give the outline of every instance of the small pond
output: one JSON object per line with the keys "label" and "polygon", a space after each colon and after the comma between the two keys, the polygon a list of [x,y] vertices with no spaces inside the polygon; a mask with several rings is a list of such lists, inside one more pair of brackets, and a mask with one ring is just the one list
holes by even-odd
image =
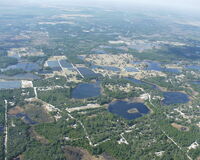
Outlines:
{"label": "small pond", "polygon": [[72,91],[71,97],[77,99],[82,99],[96,97],[100,95],[101,94],[101,90],[99,82],[95,82],[97,83],[87,83],[79,84],[76,88],[75,87]]}
{"label": "small pond", "polygon": [[39,65],[35,63],[22,62],[15,65],[12,65],[6,68],[5,70],[15,69],[19,69],[29,72],[33,71],[37,71],[41,68],[40,67]]}
{"label": "small pond", "polygon": [[2,126],[0,126],[0,133],[3,133],[4,131],[4,127]]}
{"label": "small pond", "polygon": [[85,67],[80,67],[78,68],[77,68],[84,77],[89,77],[87,78],[91,77],[95,77],[99,75],[97,74],[90,69]]}
{"label": "small pond", "polygon": [[161,66],[161,63],[157,62],[151,62],[153,61],[149,62],[150,61],[146,62],[145,63],[149,66],[145,69],[147,70],[151,70],[164,72],[175,73],[177,74],[181,72],[179,69],[173,68],[166,68]]}
{"label": "small pond", "polygon": [[97,68],[103,69],[111,71],[118,72],[120,71],[120,68],[112,66],[103,66],[93,65],[90,67],[94,69]]}
{"label": "small pond", "polygon": [[138,69],[133,67],[125,67],[125,70],[128,72],[138,72]]}
{"label": "small pond", "polygon": [[73,66],[65,60],[60,60],[60,63],[63,68],[66,68],[71,70],[72,68],[73,70]]}
{"label": "small pond", "polygon": [[200,71],[200,65],[189,65],[185,66],[186,69],[188,69]]}
{"label": "small pond", "polygon": [[110,104],[108,109],[109,111],[110,112],[114,114],[118,115],[126,119],[130,120],[138,118],[143,116],[144,115],[149,113],[150,111],[147,106],[142,103],[131,103],[124,101],[118,100],[120,101],[116,101]]}
{"label": "small pond", "polygon": [[14,80],[35,80],[40,79],[42,78],[34,74],[30,73],[23,73],[21,74],[17,74],[13,76],[8,76],[1,74],[0,77],[1,79]]}
{"label": "small pond", "polygon": [[163,71],[163,68],[162,68],[160,63],[156,62],[147,62],[145,63],[149,66],[145,69],[148,70],[161,71]]}
{"label": "small pond", "polygon": [[156,85],[146,82],[145,82],[141,80],[136,79],[134,78],[126,77],[125,79],[133,83],[140,85],[147,85],[154,89],[158,89],[159,91],[159,89]]}
{"label": "small pond", "polygon": [[127,78],[123,78],[133,83],[141,85],[146,83],[142,81],[134,78],[126,77]]}
{"label": "small pond", "polygon": [[54,71],[61,71],[62,69],[60,66],[59,62],[57,60],[55,61],[47,61],[48,66]]}
{"label": "small pond", "polygon": [[190,82],[191,84],[200,85],[200,81],[192,81]]}
{"label": "small pond", "polygon": [[190,101],[189,96],[187,94],[179,92],[163,92],[164,99],[162,100],[162,104],[166,105],[170,105],[182,103],[186,103]]}
{"label": "small pond", "polygon": [[21,81],[1,81],[0,84],[0,89],[17,89],[21,88]]}

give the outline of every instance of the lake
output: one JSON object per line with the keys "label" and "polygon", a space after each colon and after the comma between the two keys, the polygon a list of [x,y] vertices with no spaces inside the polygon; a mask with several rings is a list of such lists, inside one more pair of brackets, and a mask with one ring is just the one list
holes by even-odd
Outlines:
{"label": "lake", "polygon": [[58,61],[57,60],[55,61],[47,61],[48,66],[54,71],[61,71],[62,69],[60,66]]}
{"label": "lake", "polygon": [[25,80],[23,79],[30,80],[37,80],[42,78],[34,74],[30,73],[25,73],[23,74],[18,74],[14,76],[13,77],[13,78],[18,79]]}
{"label": "lake", "polygon": [[60,63],[63,68],[66,68],[72,70],[73,68],[73,67],[70,63],[65,60],[60,60]]}
{"label": "lake", "polygon": [[117,72],[121,71],[120,70],[120,68],[112,66],[103,66],[93,65],[90,67],[94,69],[98,68],[107,70]]}
{"label": "lake", "polygon": [[138,72],[138,69],[133,67],[125,67],[125,71],[130,72]]}
{"label": "lake", "polygon": [[0,133],[3,133],[4,131],[4,127],[2,126],[0,126]]}
{"label": "lake", "polygon": [[79,84],[76,88],[75,87],[72,91],[71,97],[77,99],[82,99],[96,97],[100,95],[101,94],[101,90],[99,82],[95,82],[97,83],[87,83]]}
{"label": "lake", "polygon": [[93,49],[92,52],[94,52],[96,54],[106,54],[106,51],[102,49]]}
{"label": "lake", "polygon": [[132,61],[131,64],[134,64],[138,65],[143,63],[143,61]]}
{"label": "lake", "polygon": [[181,72],[179,69],[173,68],[164,68],[163,71],[171,73],[177,73],[177,74]]}
{"label": "lake", "polygon": [[22,62],[23,63],[19,63],[15,65],[8,66],[5,70],[15,69],[19,69],[29,72],[33,71],[37,71],[41,68],[40,67],[38,64],[34,63]]}
{"label": "lake", "polygon": [[191,81],[190,83],[197,85],[200,85],[200,81]]}
{"label": "lake", "polygon": [[96,77],[100,75],[98,74],[97,74],[90,69],[85,67],[79,67],[77,68],[83,76],[87,78],[92,77]]}
{"label": "lake", "polygon": [[179,92],[163,92],[164,99],[162,100],[162,104],[166,105],[170,105],[182,103],[186,103],[190,101],[189,96],[186,94]]}
{"label": "lake", "polygon": [[38,71],[38,74],[43,75],[49,74],[53,74],[53,70],[44,70],[46,69]]}
{"label": "lake", "polygon": [[[109,111],[110,112],[126,119],[131,120],[141,117],[145,114],[148,114],[150,111],[147,106],[142,103],[131,103],[124,101],[118,100],[120,101],[116,101],[110,104],[108,109]],[[131,109],[135,109],[139,112],[135,113],[129,113],[130,108]]]}
{"label": "lake", "polygon": [[159,89],[156,85],[146,82],[133,78],[127,77],[124,78],[124,79],[136,84],[141,85],[147,85],[154,89],[158,89],[159,91]]}
{"label": "lake", "polygon": [[144,62],[149,66],[145,69],[147,70],[151,70],[164,72],[175,73],[179,73],[182,72],[178,69],[174,68],[165,68],[161,66],[161,63],[157,62],[151,62],[147,61],[149,62]]}
{"label": "lake", "polygon": [[146,62],[147,66],[148,65],[146,69],[147,70],[161,71],[163,71],[163,68],[162,68],[160,63],[156,62]]}
{"label": "lake", "polygon": [[13,80],[35,80],[40,79],[42,78],[34,74],[30,73],[21,73],[23,74],[19,74],[12,76],[0,75],[1,80],[2,79]]}
{"label": "lake", "polygon": [[0,89],[17,89],[21,88],[21,81],[0,81]]}
{"label": "lake", "polygon": [[84,55],[77,55],[77,58],[84,61],[86,56]]}
{"label": "lake", "polygon": [[137,84],[141,85],[146,83],[142,81],[134,78],[126,77],[124,79],[134,83]]}
{"label": "lake", "polygon": [[189,65],[187,66],[184,67],[188,69],[196,70],[200,71],[200,66],[198,65]]}

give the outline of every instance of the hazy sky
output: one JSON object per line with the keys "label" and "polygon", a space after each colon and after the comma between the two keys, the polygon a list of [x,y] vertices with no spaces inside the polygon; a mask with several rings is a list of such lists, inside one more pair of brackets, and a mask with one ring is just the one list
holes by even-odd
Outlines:
{"label": "hazy sky", "polygon": [[138,4],[145,6],[152,7],[158,7],[171,8],[179,10],[193,10],[200,11],[200,0],[14,0],[0,0],[0,5],[5,4],[9,4],[16,5],[14,4],[33,3],[45,3],[51,5],[52,3],[60,4],[76,4],[91,5],[95,5],[104,6],[109,5],[110,7],[114,6],[112,7],[128,6],[130,9],[130,7],[135,5]]}

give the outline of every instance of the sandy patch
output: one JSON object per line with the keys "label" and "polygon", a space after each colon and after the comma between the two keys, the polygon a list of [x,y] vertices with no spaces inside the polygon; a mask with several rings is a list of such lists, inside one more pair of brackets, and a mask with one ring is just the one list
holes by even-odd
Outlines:
{"label": "sandy patch", "polygon": [[31,50],[33,49],[26,47],[22,47],[20,48],[13,48],[8,51],[8,56],[13,56],[18,55],[19,57],[26,56],[40,56],[44,55],[44,52],[35,50]]}
{"label": "sandy patch", "polygon": [[174,123],[170,124],[175,128],[181,131],[189,131],[189,128],[185,126],[180,125],[176,123]]}
{"label": "sandy patch", "polygon": [[32,81],[21,80],[23,81],[21,81],[22,87],[23,88],[32,88],[33,86],[33,85]]}
{"label": "sandy patch", "polygon": [[64,151],[67,159],[74,160],[80,159],[81,160],[107,160],[102,156],[98,156],[98,157],[91,155],[88,151],[81,148],[69,146],[67,146],[63,148]]}
{"label": "sandy patch", "polygon": [[87,104],[89,105],[79,107],[71,108],[66,108],[66,112],[67,111],[71,113],[71,112],[83,110],[90,109],[100,108],[101,106],[98,104]]}
{"label": "sandy patch", "polygon": [[24,111],[24,109],[18,106],[17,106],[13,108],[8,111],[8,114],[13,115],[19,114],[20,113]]}

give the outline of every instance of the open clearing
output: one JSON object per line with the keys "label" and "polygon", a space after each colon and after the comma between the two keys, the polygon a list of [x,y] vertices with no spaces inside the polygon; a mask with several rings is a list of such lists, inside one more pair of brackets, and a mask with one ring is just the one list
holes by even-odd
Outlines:
{"label": "open clearing", "polygon": [[70,113],[76,111],[84,110],[89,109],[93,109],[102,107],[98,104],[87,104],[89,105],[79,107],[71,108],[66,108],[66,110]]}
{"label": "open clearing", "polygon": [[15,107],[9,110],[8,114],[13,115],[15,115],[24,111],[24,109],[18,106]]}
{"label": "open clearing", "polygon": [[189,131],[189,128],[178,124],[176,123],[172,123],[171,125],[175,128],[181,131]]}

